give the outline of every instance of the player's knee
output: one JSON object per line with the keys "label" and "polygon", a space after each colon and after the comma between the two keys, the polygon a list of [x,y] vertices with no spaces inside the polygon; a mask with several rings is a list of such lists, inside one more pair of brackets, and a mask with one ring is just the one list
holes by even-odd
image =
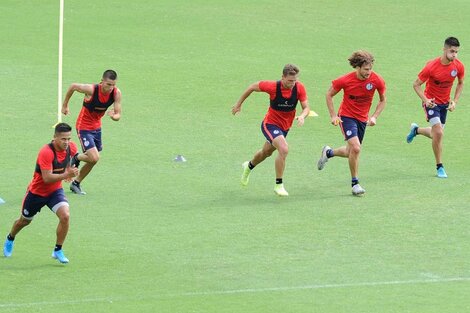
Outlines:
{"label": "player's knee", "polygon": [[17,222],[17,223],[20,224],[18,225],[23,227],[28,225],[30,224],[32,220],[23,218],[20,218]]}
{"label": "player's knee", "polygon": [[87,163],[90,163],[94,165],[95,164],[99,161],[100,157],[99,155],[93,155],[89,157],[89,162]]}
{"label": "player's knee", "polygon": [[360,153],[361,149],[361,145],[359,144],[354,144],[349,147],[349,153],[352,154],[356,154],[356,155]]}
{"label": "player's knee", "polygon": [[279,147],[278,152],[280,156],[285,158],[286,156],[287,158],[288,151],[288,147],[289,146],[285,145],[281,147]]}
{"label": "player's knee", "polygon": [[432,133],[432,137],[436,139],[441,139],[443,136],[443,132],[444,134],[442,127],[437,127],[433,129]]}

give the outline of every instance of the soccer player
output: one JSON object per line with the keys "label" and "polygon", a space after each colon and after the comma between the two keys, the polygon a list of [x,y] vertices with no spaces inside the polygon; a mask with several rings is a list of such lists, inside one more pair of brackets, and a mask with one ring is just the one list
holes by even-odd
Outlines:
{"label": "soccer player", "polygon": [[[242,164],[243,170],[241,180],[241,184],[245,186],[248,184],[250,174],[256,165],[262,162],[276,150],[278,154],[275,160],[275,169],[276,179],[274,191],[278,196],[289,196],[283,185],[283,176],[288,149],[286,138],[294,119],[296,119],[298,126],[302,126],[310,111],[308,101],[307,94],[304,85],[298,80],[299,68],[292,64],[286,64],[283,69],[281,80],[277,81],[261,81],[251,84],[243,93],[240,98],[232,108],[232,114],[240,113],[242,104],[249,95],[253,92],[264,92],[269,94],[270,100],[270,106],[261,124],[261,130],[266,140],[261,150],[257,151],[251,160]],[[303,111],[296,118],[296,107],[299,100]]]}
{"label": "soccer player", "polygon": [[77,178],[70,184],[70,190],[75,193],[81,195],[87,194],[81,188],[81,183],[90,172],[99,160],[102,149],[101,128],[101,119],[105,114],[107,109],[112,105],[114,106],[107,113],[113,121],[118,121],[121,117],[121,91],[116,87],[117,73],[113,70],[106,70],[103,74],[100,84],[86,84],[74,83],[70,85],[64,99],[62,107],[62,112],[65,116],[69,114],[69,108],[68,104],[71,97],[75,91],[85,94],[83,105],[76,122],[76,127],[82,148],[85,153],[81,161],[87,162],[81,169]]}
{"label": "soccer player", "polygon": [[78,175],[78,170],[75,166],[71,166],[72,158],[77,152],[77,147],[71,140],[71,132],[72,128],[66,123],[60,123],[56,125],[54,135],[52,142],[43,146],[38,155],[32,181],[27,188],[27,192],[23,200],[22,208],[20,217],[15,221],[7,238],[4,244],[3,251],[5,257],[10,257],[12,254],[15,237],[23,228],[30,224],[34,216],[39,212],[43,206],[47,205],[51,211],[55,213],[59,219],[59,223],[56,232],[56,244],[51,256],[62,263],[68,263],[69,261],[63,252],[62,247],[67,235],[69,227],[69,204],[62,187],[62,180],[71,179]]}
{"label": "soccer player", "polygon": [[[453,112],[459,99],[463,89],[465,69],[463,63],[456,58],[459,51],[460,44],[457,38],[453,37],[449,37],[444,41],[443,53],[441,56],[429,61],[421,71],[413,84],[413,88],[421,100],[423,108],[426,114],[426,119],[429,123],[430,127],[419,127],[417,123],[412,123],[409,133],[406,138],[407,142],[411,143],[416,135],[424,135],[432,140],[432,146],[435,158],[438,178],[448,178],[442,162],[442,144],[444,133],[444,129],[446,121],[447,111]],[[454,98],[450,99],[451,90],[456,76],[458,81],[455,91]],[[426,82],[426,86],[423,93],[421,85]]]}
{"label": "soccer player", "polygon": [[[363,139],[365,134],[366,126],[372,126],[376,125],[377,119],[383,110],[386,104],[386,98],[385,94],[386,88],[384,79],[372,70],[374,62],[374,58],[372,54],[364,50],[360,50],[353,53],[348,59],[349,63],[355,70],[332,81],[332,84],[326,94],[326,102],[331,119],[331,124],[335,126],[339,125],[347,144],[338,148],[333,149],[328,146],[323,147],[320,158],[317,164],[318,170],[322,170],[329,158],[337,156],[339,157],[348,158],[351,177],[352,194],[357,196],[365,193],[365,189],[360,186],[358,176],[359,158]],[[338,113],[335,112],[333,98],[340,90],[343,90],[343,98]],[[379,101],[373,114],[369,118],[369,113],[376,90],[379,96]]]}

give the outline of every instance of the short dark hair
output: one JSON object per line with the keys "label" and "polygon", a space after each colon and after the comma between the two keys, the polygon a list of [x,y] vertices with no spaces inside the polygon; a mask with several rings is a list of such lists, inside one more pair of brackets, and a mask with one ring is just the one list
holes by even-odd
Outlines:
{"label": "short dark hair", "polygon": [[70,125],[66,123],[58,123],[55,127],[55,134],[67,132],[70,132],[72,129]]}
{"label": "short dark hair", "polygon": [[364,50],[359,50],[354,52],[353,52],[351,56],[348,59],[348,60],[350,64],[353,68],[360,67],[361,67],[365,64],[373,64],[375,60],[373,55],[369,52]]}
{"label": "short dark hair", "polygon": [[286,64],[283,69],[283,75],[284,77],[290,75],[297,75],[300,71],[298,67],[296,65],[292,64]]}
{"label": "short dark hair", "polygon": [[105,79],[115,80],[117,79],[117,75],[116,71],[109,69],[107,70],[106,70],[103,74],[102,78]]}
{"label": "short dark hair", "polygon": [[460,47],[460,44],[458,39],[454,37],[450,37],[446,38],[446,39],[444,43],[445,46],[449,46],[449,47],[453,46],[456,47]]}

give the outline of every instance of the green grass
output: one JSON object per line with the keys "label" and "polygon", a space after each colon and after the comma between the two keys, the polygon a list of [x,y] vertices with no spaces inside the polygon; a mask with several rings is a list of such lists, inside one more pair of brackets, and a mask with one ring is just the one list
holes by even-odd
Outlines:
{"label": "green grass", "polygon": [[[45,208],[17,237],[13,257],[0,260],[0,312],[414,312],[466,312],[470,309],[469,230],[468,190],[469,186],[468,127],[469,106],[466,89],[456,112],[450,114],[446,129],[444,159],[449,179],[436,180],[430,140],[419,137],[409,146],[404,139],[412,120],[424,125],[423,114],[411,85],[425,62],[441,53],[442,40],[453,34],[462,42],[460,59],[468,65],[469,1],[294,1],[278,3],[271,1],[93,1],[65,1],[64,89],[72,82],[96,82],[105,68],[117,69],[123,97],[123,118],[118,124],[104,118],[104,149],[101,161],[82,185],[88,193],[84,198],[68,193],[72,213],[71,228],[64,248],[72,263],[62,267],[49,257],[55,240],[56,217]],[[32,176],[38,149],[52,137],[52,127],[56,118],[58,1],[24,1],[1,0],[0,32],[2,52],[0,60],[1,104],[0,196],[8,202],[0,207],[0,236],[6,235],[19,212],[25,188]],[[367,48],[377,57],[374,69],[386,79],[388,104],[376,127],[367,129],[360,166],[361,183],[368,191],[364,198],[351,197],[347,161],[333,158],[321,173],[315,169],[322,145],[342,145],[341,132],[330,125],[324,97],[332,79],[351,70],[346,60],[353,50]],[[291,197],[280,199],[273,196],[274,168],[272,157],[256,168],[246,189],[240,186],[241,163],[251,157],[264,141],[258,127],[267,108],[267,95],[255,93],[247,100],[239,117],[231,116],[230,109],[245,88],[254,81],[279,78],[284,63],[298,63],[312,108],[321,116],[308,119],[304,127],[291,129],[285,183]],[[74,125],[82,97],[75,95],[71,102],[71,116],[63,119]],[[177,153],[186,156],[187,163],[172,162]]]}

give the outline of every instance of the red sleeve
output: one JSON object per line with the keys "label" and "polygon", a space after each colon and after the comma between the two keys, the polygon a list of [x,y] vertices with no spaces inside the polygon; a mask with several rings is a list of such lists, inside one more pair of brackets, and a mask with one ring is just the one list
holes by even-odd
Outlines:
{"label": "red sleeve", "polygon": [[276,82],[274,81],[260,81],[259,83],[259,87],[261,91],[271,94],[276,93]]}
{"label": "red sleeve", "polygon": [[385,82],[382,77],[379,76],[379,84],[377,86],[377,90],[380,95],[383,95],[384,94],[386,90],[386,86]]}
{"label": "red sleeve", "polygon": [[465,68],[463,64],[461,62],[460,64],[460,69],[458,71],[458,77],[461,81],[464,78],[465,74]]}
{"label": "red sleeve", "polygon": [[430,75],[430,62],[426,64],[426,65],[421,71],[418,75],[418,79],[422,81],[422,82],[426,82],[429,79]]}
{"label": "red sleeve", "polygon": [[342,77],[340,77],[332,81],[332,87],[337,91],[339,91],[344,88],[344,76]]}
{"label": "red sleeve", "polygon": [[304,102],[304,101],[308,100],[308,99],[305,87],[302,83],[298,83],[298,99],[300,102]]}
{"label": "red sleeve", "polygon": [[71,156],[74,156],[76,153],[77,155],[78,149],[75,143],[74,142],[70,142],[69,147],[70,145],[70,152]]}
{"label": "red sleeve", "polygon": [[40,151],[38,155],[37,162],[41,170],[52,170],[53,168],[54,153],[53,152],[48,146],[44,146]]}

